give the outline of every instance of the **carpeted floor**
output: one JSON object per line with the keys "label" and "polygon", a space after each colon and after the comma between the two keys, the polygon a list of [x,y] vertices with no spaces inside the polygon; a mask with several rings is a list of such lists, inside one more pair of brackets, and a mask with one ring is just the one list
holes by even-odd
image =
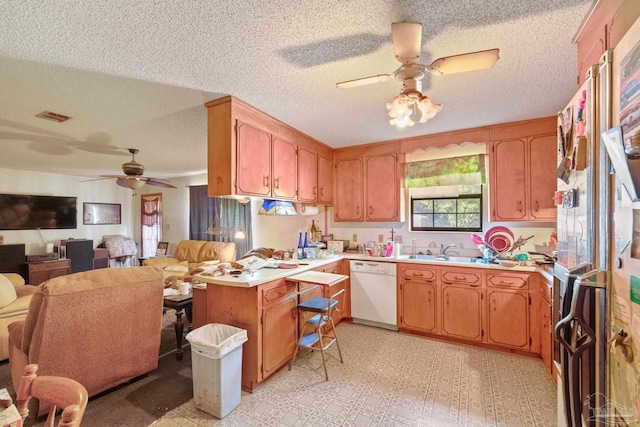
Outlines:
{"label": "carpeted floor", "polygon": [[[128,426],[135,427],[148,425],[168,412],[186,402],[193,397],[192,383],[191,352],[186,339],[184,343],[184,355],[181,361],[176,360],[176,342],[174,326],[175,315],[173,310],[168,310],[164,318],[161,340],[159,364],[157,369],[130,382],[103,393],[90,399],[81,425],[106,427],[113,426],[124,427]],[[7,388],[15,400],[15,393],[11,384],[8,361],[0,362],[0,382]],[[30,426],[41,426],[45,421],[44,417],[28,424]]]}

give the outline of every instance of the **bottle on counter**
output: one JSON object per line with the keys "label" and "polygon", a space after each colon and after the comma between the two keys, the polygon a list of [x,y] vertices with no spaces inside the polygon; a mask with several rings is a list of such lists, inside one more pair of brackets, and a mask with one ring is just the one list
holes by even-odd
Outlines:
{"label": "bottle on counter", "polygon": [[303,259],[304,253],[304,245],[302,236],[302,232],[300,232],[299,235],[299,239],[297,249],[297,259]]}
{"label": "bottle on counter", "polygon": [[312,224],[310,229],[311,239],[316,239],[318,233],[318,229],[315,224],[315,220],[312,220]]}
{"label": "bottle on counter", "polygon": [[309,247],[308,242],[308,234],[306,231],[304,234],[303,251],[302,249],[303,254],[303,258],[306,259],[307,257],[307,251]]}

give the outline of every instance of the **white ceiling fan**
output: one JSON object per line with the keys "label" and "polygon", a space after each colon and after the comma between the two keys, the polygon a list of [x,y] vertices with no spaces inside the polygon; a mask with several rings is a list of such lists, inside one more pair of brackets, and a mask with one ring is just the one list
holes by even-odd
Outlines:
{"label": "white ceiling fan", "polygon": [[386,81],[392,76],[403,82],[402,91],[387,105],[388,113],[391,118],[390,123],[399,127],[412,126],[418,110],[422,113],[419,122],[425,122],[435,116],[442,108],[442,104],[435,104],[426,96],[422,94],[422,80],[427,72],[437,75],[452,74],[485,69],[493,67],[499,58],[499,48],[473,52],[438,58],[429,65],[423,65],[418,62],[421,53],[422,31],[422,24],[414,22],[404,21],[392,23],[392,38],[395,56],[402,65],[391,74],[381,74],[340,82],[335,85],[339,88],[349,88]]}
{"label": "white ceiling fan", "polygon": [[140,151],[137,149],[130,148],[127,149],[132,156],[132,160],[123,164],[122,169],[125,175],[100,175],[100,179],[114,178],[119,186],[129,188],[135,190],[140,188],[146,184],[154,186],[169,188],[177,188],[167,182],[169,181],[163,179],[147,177],[143,177],[144,169],[143,165],[135,161],[135,155]]}

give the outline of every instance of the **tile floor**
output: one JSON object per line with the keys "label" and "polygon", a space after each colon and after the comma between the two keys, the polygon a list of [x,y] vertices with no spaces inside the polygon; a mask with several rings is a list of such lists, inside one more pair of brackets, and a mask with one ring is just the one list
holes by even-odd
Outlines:
{"label": "tile floor", "polygon": [[192,400],[180,406],[153,423],[152,427],[219,426],[495,426],[556,426],[556,404],[555,387],[540,360],[468,346],[455,345],[366,326],[342,323],[337,328],[345,363],[340,364],[335,346],[328,350],[334,357],[328,358],[329,382],[325,380],[319,353],[308,352],[298,357],[291,372],[284,367],[253,394],[243,392],[240,405],[221,420],[195,408]]}

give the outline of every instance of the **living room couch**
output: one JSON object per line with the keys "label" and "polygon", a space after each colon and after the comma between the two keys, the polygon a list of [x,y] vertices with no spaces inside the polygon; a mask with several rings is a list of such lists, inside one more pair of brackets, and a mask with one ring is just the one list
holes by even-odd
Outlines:
{"label": "living room couch", "polygon": [[0,273],[0,360],[6,360],[9,356],[9,338],[8,325],[16,321],[23,320],[26,318],[30,301],[36,290],[35,286],[26,285],[24,279],[19,274],[13,273]]}
{"label": "living room couch", "polygon": [[[31,299],[26,319],[9,324],[9,361],[13,386],[17,390],[25,365],[33,363],[39,365],[39,374],[68,377],[80,382],[92,396],[156,369],[158,365],[162,323],[163,292],[164,282],[162,272],[154,267],[131,267],[93,270],[54,278],[38,286]],[[47,408],[35,408],[36,402],[29,410],[37,410],[40,416]]]}
{"label": "living room couch", "polygon": [[173,257],[160,257],[145,259],[142,265],[149,266],[154,266],[163,269],[165,279],[172,277],[180,279],[190,275],[194,274],[221,262],[231,262],[236,260],[236,248],[235,243],[231,242],[206,241],[190,240],[184,240],[179,242],[175,251]]}

